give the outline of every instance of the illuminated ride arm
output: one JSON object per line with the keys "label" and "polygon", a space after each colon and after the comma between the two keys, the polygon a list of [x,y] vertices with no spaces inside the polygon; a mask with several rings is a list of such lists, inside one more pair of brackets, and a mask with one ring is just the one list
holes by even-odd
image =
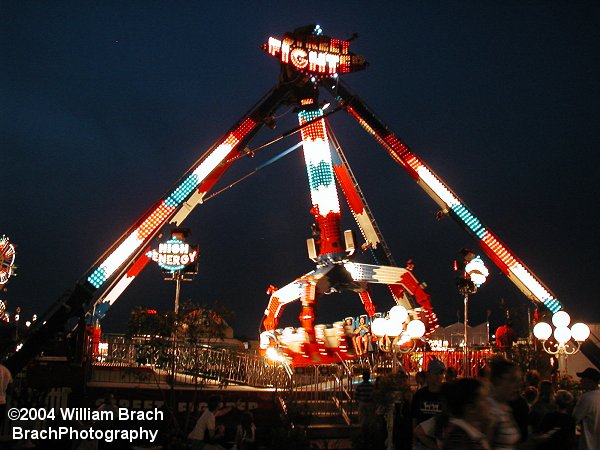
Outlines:
{"label": "illuminated ride arm", "polygon": [[[429,301],[429,296],[420,286],[413,274],[407,269],[395,267],[355,263],[346,261],[342,264],[332,264],[320,267],[278,290],[272,292],[262,323],[260,337],[260,349],[264,355],[270,347],[276,348],[294,366],[337,362],[341,359],[353,359],[357,356],[351,347],[347,346],[343,322],[335,322],[332,327],[314,324],[316,302],[318,297],[328,292],[332,285],[332,280],[338,280],[346,275],[363,301],[368,314],[372,317],[375,312],[375,308],[371,301],[366,288],[368,283],[376,283],[399,286],[416,297],[422,303]],[[288,327],[283,329],[278,329],[279,319],[284,308],[291,303],[299,300],[302,304],[299,328]],[[403,297],[399,304],[411,311],[414,307]]]}
{"label": "illuminated ride arm", "polygon": [[[317,269],[272,293],[261,325],[260,349],[267,357],[269,349],[277,349],[278,358],[284,357],[296,366],[309,364],[335,362],[340,359],[351,359],[358,356],[347,347],[343,324],[339,322],[328,328],[324,325],[315,325],[315,312],[319,297],[324,294],[346,290],[357,291],[367,313],[371,318],[375,313],[375,308],[367,288],[369,282],[385,284],[398,293],[407,292],[416,298],[418,304],[427,306],[426,313],[431,309],[429,296],[409,270],[390,266],[361,264],[349,262],[349,256],[343,244],[340,221],[341,211],[336,187],[334,169],[345,186],[344,192],[356,217],[360,215],[359,225],[366,239],[379,243],[383,241],[371,217],[365,216],[365,203],[357,191],[357,184],[353,182],[349,170],[331,152],[325,120],[318,118],[323,116],[322,110],[315,106],[311,100],[303,100],[304,109],[299,114],[300,125],[312,122],[301,130],[312,205],[311,211],[315,220],[315,244]],[[301,300],[300,328],[278,329],[279,318],[285,306],[296,300]],[[415,307],[406,295],[398,295],[397,303],[410,310]],[[435,325],[431,319],[429,329],[434,330]]]}
{"label": "illuminated ride arm", "polygon": [[149,259],[145,256],[147,244],[158,235],[163,226],[169,223],[175,226],[180,226],[186,218],[234,162],[243,152],[244,147],[288,94],[288,90],[278,87],[269,92],[245,117],[203,155],[163,198],[140,219],[138,223],[128,230],[121,239],[98,260],[86,279],[94,288],[100,288],[114,273],[112,286],[94,303],[94,315],[98,318],[102,318],[106,311],[137,275],[133,269],[145,265]]}
{"label": "illuminated ride arm", "polygon": [[[404,268],[378,265],[374,265],[351,262],[347,262],[343,265],[351,275],[353,280],[359,283],[369,283],[384,284],[390,286],[397,285],[414,296],[419,304],[430,304],[430,296],[423,290],[415,276],[408,270]],[[414,308],[409,299],[405,297],[401,297],[396,300],[398,304],[409,310]]]}
{"label": "illuminated ride arm", "polygon": [[369,248],[376,263],[392,266],[397,266],[390,249],[387,245],[371,211],[367,203],[364,195],[339,143],[331,130],[328,122],[327,124],[329,139],[331,143],[333,168],[337,181],[365,241],[365,246]]}
{"label": "illuminated ride arm", "polygon": [[21,370],[41,349],[44,344],[49,341],[59,332],[65,331],[66,325],[81,317],[92,309],[96,318],[102,318],[111,305],[138,274],[147,262],[146,251],[151,240],[155,238],[164,226],[170,223],[179,225],[232,164],[243,152],[244,147],[272,114],[289,96],[289,88],[280,86],[273,89],[266,95],[222,138],[206,152],[162,198],[142,215],[139,220],[124,233],[94,264],[78,282],[73,290],[68,292],[52,306],[22,343],[22,347],[9,357],[6,364],[15,373]]}
{"label": "illuminated ride arm", "polygon": [[[351,278],[343,266],[348,257],[342,237],[340,219],[341,214],[326,127],[323,112],[315,103],[313,99],[308,98],[301,101],[303,108],[298,114],[300,125],[304,125],[301,130],[304,156],[308,178],[312,207],[310,212],[314,215],[316,236],[315,240],[317,269],[272,294],[263,320],[260,347],[264,354],[271,347],[281,348],[294,365],[310,364],[336,361],[340,358],[326,348],[326,327],[319,325],[315,326],[315,313],[318,297],[329,292],[350,288],[357,291],[364,291],[364,286],[350,286]],[[277,329],[279,317],[284,306],[295,300],[300,300],[302,304],[299,320],[301,326],[292,332],[293,328],[287,328],[285,333]],[[360,294],[366,309],[372,315],[375,310],[368,294]],[[332,337],[333,343],[329,348],[339,349],[339,335]],[[336,329],[343,333],[343,326]]]}
{"label": "illuminated ride arm", "polygon": [[555,296],[511,250],[504,244],[485,226],[480,221],[468,208],[464,203],[441,179],[385,126],[368,107],[341,82],[334,82],[328,81],[323,84],[339,101],[343,102],[349,114],[357,120],[362,127],[379,142],[392,158],[406,170],[409,174],[441,208],[444,213],[449,215],[460,224],[475,238],[488,256],[529,299],[543,305],[553,313],[563,308]]}
{"label": "illuminated ride arm", "polygon": [[[323,113],[311,97],[301,101],[303,108],[298,114],[299,125],[306,125],[301,130],[302,141],[312,205],[311,212],[314,216],[316,229],[318,230],[318,243],[317,270],[292,284],[294,291],[291,298],[285,288],[281,294],[278,290],[271,297],[263,325],[267,332],[276,327],[280,308],[284,304],[296,299],[300,300],[302,305],[299,319],[301,327],[296,331],[295,336],[283,336],[279,341],[285,346],[292,346],[290,353],[296,364],[302,363],[302,359],[309,359],[312,363],[321,362],[320,353],[326,357],[324,349],[319,350],[314,322],[318,296],[327,290],[323,288],[317,293],[317,284],[323,277],[332,273],[335,264],[340,262],[346,257],[345,248],[342,244],[342,237],[340,221],[340,206],[332,168],[331,157]],[[298,342],[298,348],[294,346],[293,342]]]}
{"label": "illuminated ride arm", "polygon": [[[354,349],[347,344],[343,322],[335,322],[333,326],[315,325],[315,307],[317,298],[328,291],[330,287],[330,277],[336,278],[340,276],[340,272],[347,273],[342,265],[336,265],[320,267],[279,289],[270,288],[271,296],[260,327],[259,348],[262,354],[273,360],[286,361],[294,366],[300,366],[332,363],[355,358]],[[301,311],[299,317],[300,327],[295,327],[278,328],[279,320],[284,308],[291,303],[296,301],[301,301]],[[276,350],[274,358],[269,354],[269,350]],[[358,291],[360,295],[367,291]]]}
{"label": "illuminated ride arm", "polygon": [[[336,138],[328,127],[330,140],[333,148],[332,157],[334,172],[343,194],[368,247],[372,254],[377,264],[383,264],[392,271],[397,265],[368,205],[365,197]],[[426,325],[427,333],[431,332],[438,327],[437,317],[433,311],[429,294],[425,292],[416,278],[411,272],[405,269],[400,269],[393,278],[394,282],[387,285],[396,303],[410,309],[419,307],[423,310],[420,318]],[[375,283],[382,283],[382,280],[364,280]]]}

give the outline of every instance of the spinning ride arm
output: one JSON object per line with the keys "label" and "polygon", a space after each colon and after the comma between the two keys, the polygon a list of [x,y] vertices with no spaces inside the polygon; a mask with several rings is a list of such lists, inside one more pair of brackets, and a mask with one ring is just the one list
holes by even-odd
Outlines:
{"label": "spinning ride arm", "polygon": [[[376,263],[388,266],[396,267],[397,265],[387,245],[363,194],[338,141],[328,127],[330,140],[333,145],[332,159],[334,172],[349,207],[366,242],[366,246],[370,249]],[[436,327],[437,319],[433,312],[429,295],[423,289],[412,273],[408,270],[398,268],[398,273],[394,281],[387,285],[396,303],[410,309],[420,306],[426,310],[427,321],[432,327]],[[367,280],[371,282],[382,283],[378,280]]]}
{"label": "spinning ride arm", "polygon": [[244,155],[245,145],[258,131],[275,110],[286,100],[290,92],[286,86],[280,86],[273,89],[266,95],[222,138],[202,156],[165,196],[144,213],[139,220],[124,233],[94,264],[77,283],[72,291],[68,292],[51,307],[22,343],[22,346],[7,359],[6,366],[15,373],[21,370],[57,333],[72,330],[65,329],[73,322],[81,324],[81,319],[87,311],[93,310],[95,318],[102,318],[112,304],[131,282],[148,261],[145,253],[149,244],[158,234],[164,226],[170,223],[179,226],[195,206],[200,203],[204,197],[237,158]]}
{"label": "spinning ride arm", "polygon": [[370,249],[376,263],[391,266],[397,266],[392,254],[384,239],[382,234],[368,205],[356,178],[353,173],[340,145],[328,124],[328,133],[333,151],[332,158],[334,173],[348,205],[365,240],[365,246]]}
{"label": "spinning ride arm", "polygon": [[358,121],[361,126],[379,142],[393,159],[406,170],[409,174],[441,208],[443,213],[449,215],[471,234],[477,240],[484,251],[492,260],[524,294],[534,302],[542,304],[553,313],[563,308],[555,296],[512,251],[495,236],[468,208],[464,203],[428,166],[409,150],[367,106],[340,81],[327,81],[323,84],[331,94],[344,104],[348,113]]}
{"label": "spinning ride arm", "polygon": [[[357,292],[369,316],[374,316],[375,308],[367,289],[368,282],[386,284],[390,289],[397,303],[411,310],[418,305],[423,306],[431,329],[435,328],[435,317],[431,311],[430,298],[410,271],[406,269],[381,265],[369,265],[350,262],[341,242],[340,217],[340,206],[334,179],[337,179],[360,229],[369,247],[377,252],[386,263],[395,265],[391,254],[379,230],[337,141],[332,140],[335,152],[331,151],[330,140],[332,135],[320,109],[310,100],[304,100],[305,109],[299,112],[300,124],[315,121],[302,130],[305,161],[308,175],[315,225],[318,234],[316,238],[318,255],[315,259],[318,268],[278,290],[270,288],[270,297],[260,331],[265,340],[277,340],[274,333],[278,325],[280,315],[286,304],[299,300],[303,303],[299,319],[309,347],[315,340],[314,310],[319,296],[333,289],[349,289]],[[265,348],[270,344],[265,341],[261,345]]]}

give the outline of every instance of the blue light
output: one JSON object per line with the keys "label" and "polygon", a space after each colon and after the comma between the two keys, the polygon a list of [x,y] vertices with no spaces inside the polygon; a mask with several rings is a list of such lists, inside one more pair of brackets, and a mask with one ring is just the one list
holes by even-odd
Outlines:
{"label": "blue light", "polygon": [[333,183],[334,179],[333,169],[330,163],[324,161],[320,161],[317,165],[309,164],[307,170],[309,177],[309,183],[311,191],[317,190],[321,186],[328,187]]}
{"label": "blue light", "polygon": [[461,204],[456,205],[452,206],[451,210],[452,209],[465,225],[475,233],[478,238],[483,239],[485,230],[479,220],[469,211]]}
{"label": "blue light", "polygon": [[557,312],[562,309],[562,305],[561,304],[556,298],[545,299],[544,302],[545,306],[553,313]]}
{"label": "blue light", "polygon": [[88,278],[88,282],[94,286],[95,288],[99,288],[106,280],[106,276],[105,269],[102,267],[98,267]]}
{"label": "blue light", "polygon": [[175,191],[169,195],[165,201],[166,206],[172,207],[177,206],[187,198],[194,190],[199,184],[198,176],[195,174],[191,174],[181,185],[177,187]]}

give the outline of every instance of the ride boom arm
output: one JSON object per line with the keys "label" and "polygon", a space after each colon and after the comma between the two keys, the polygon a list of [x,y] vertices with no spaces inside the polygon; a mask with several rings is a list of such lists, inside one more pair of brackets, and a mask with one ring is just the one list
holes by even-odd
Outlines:
{"label": "ride boom arm", "polygon": [[93,308],[96,315],[101,318],[112,304],[141,270],[147,261],[144,254],[149,244],[168,223],[180,224],[239,156],[243,155],[243,147],[258,131],[269,117],[285,100],[289,93],[289,89],[280,86],[272,89],[222,138],[206,152],[162,198],[142,215],[140,219],[123,234],[92,266],[77,283],[74,289],[58,300],[22,343],[21,348],[9,356],[6,365],[15,373],[21,370],[42,348],[44,344],[50,340],[58,333],[65,330],[66,324],[72,319],[82,317],[85,312]]}
{"label": "ride boom arm", "polygon": [[421,160],[382,123],[371,110],[340,81],[335,82],[329,82],[325,84],[330,93],[343,103],[348,113],[358,121],[361,126],[379,142],[392,158],[407,171],[410,175],[442,209],[444,213],[450,215],[474,237],[488,256],[528,298],[543,305],[553,313],[563,308],[555,296],[525,265],[520,259],[485,226],[481,222],[456,194]]}
{"label": "ride boom arm", "polygon": [[[135,251],[126,257],[125,263],[113,277],[112,283],[95,302],[94,313],[98,318],[102,318],[108,309],[129,285],[149,260],[146,254],[147,243],[156,237],[164,225],[170,223],[179,226],[197,205],[201,203],[205,196],[239,156],[243,155],[244,146],[262,126],[265,120],[283,101],[287,94],[287,90],[276,87],[268,93],[222,138],[205,153],[160,201],[144,214],[137,224],[128,230],[119,241],[96,262],[94,270],[86,278],[94,287],[104,279],[106,269],[112,269],[111,257],[117,256],[117,265],[119,253],[123,248],[127,255],[127,245],[136,246]],[[142,245],[135,245],[143,240]]]}
{"label": "ride boom arm", "polygon": [[[368,205],[364,195],[354,175],[339,143],[328,126],[329,136],[332,147],[332,159],[334,172],[343,194],[359,228],[377,264],[398,267]],[[408,301],[410,308],[422,307],[429,312],[434,327],[437,320],[433,312],[429,296],[420,285],[412,273],[405,273],[404,278],[407,282],[402,286],[398,284],[388,284],[388,288],[397,304]],[[406,296],[407,292],[411,296]]]}

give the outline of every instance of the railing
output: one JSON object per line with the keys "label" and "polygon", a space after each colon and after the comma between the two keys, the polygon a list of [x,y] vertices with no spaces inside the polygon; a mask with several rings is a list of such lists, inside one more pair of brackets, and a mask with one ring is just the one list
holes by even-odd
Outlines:
{"label": "railing", "polygon": [[[377,371],[387,367],[390,368],[394,366],[393,362],[393,358],[397,358],[397,361],[407,373],[415,373],[419,371],[425,371],[429,363],[433,359],[439,359],[447,367],[461,368],[464,361],[464,353],[460,350],[445,350],[441,351],[415,351],[407,353],[396,353],[396,355],[390,353],[378,359],[373,370]],[[488,359],[495,354],[490,348],[469,350],[469,371],[470,375],[476,374],[479,368],[485,366]]]}
{"label": "railing", "polygon": [[[132,369],[133,375],[129,376],[125,375],[121,382],[154,383],[158,381],[170,381],[178,383],[212,383],[225,384],[234,383],[267,388],[286,389],[290,388],[290,380],[283,367],[269,364],[256,352],[220,347],[206,343],[201,344],[180,341],[176,342],[168,338],[137,338],[128,339],[123,336],[107,336],[97,349],[91,349],[89,358],[92,362],[91,381],[109,381],[102,378],[101,372],[103,367],[120,367]],[[142,377],[144,371],[152,373]]]}
{"label": "railing", "polygon": [[[293,391],[294,398],[307,400],[316,399],[324,391],[330,392],[336,397],[341,409],[351,406],[352,379],[358,375],[365,362],[343,362],[336,364],[298,368],[292,371],[280,364],[276,365],[269,364],[258,353],[234,348],[217,347],[218,343],[194,343],[182,341],[175,342],[169,338],[151,338],[137,337],[128,339],[124,336],[107,335],[99,347],[89,349],[92,363],[92,381],[110,381],[102,377],[99,367],[126,367],[134,370],[121,372],[122,382],[152,383],[158,380],[166,382],[170,380],[182,383],[209,383],[226,384],[233,383]],[[434,358],[441,360],[448,367],[462,367],[463,351],[441,351],[413,352],[402,354],[379,354],[369,366],[375,375],[400,365],[407,372],[415,373],[420,370],[425,370],[429,361]],[[491,349],[475,349],[469,352],[470,373],[474,374],[492,354]],[[391,364],[393,358],[397,358],[397,364]]]}
{"label": "railing", "polygon": [[[353,392],[353,381],[357,378],[356,373],[361,372],[356,370],[355,364],[359,370],[358,363],[346,362],[343,363],[297,368],[292,375],[293,388],[285,396],[283,402],[296,418],[298,413],[319,416],[340,416],[349,427],[351,425],[354,409]],[[314,407],[309,406],[312,404],[319,405]]]}
{"label": "railing", "polygon": [[333,397],[333,400],[347,425],[351,425],[351,417],[354,409],[353,394],[353,384],[354,378],[353,371],[349,364],[342,360],[341,365],[342,372],[339,376],[335,376],[336,385],[337,385],[336,393]]}

